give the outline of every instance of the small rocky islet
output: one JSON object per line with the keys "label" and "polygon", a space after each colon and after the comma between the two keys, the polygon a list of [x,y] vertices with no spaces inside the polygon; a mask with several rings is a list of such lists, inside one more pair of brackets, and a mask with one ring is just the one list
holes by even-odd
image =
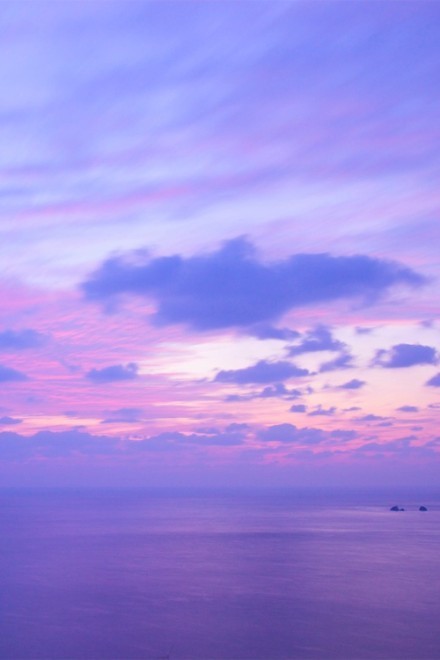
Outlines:
{"label": "small rocky islet", "polygon": [[[396,511],[400,512],[401,511],[405,511],[405,509],[398,506],[399,505],[395,505],[390,508],[390,511],[396,512]],[[421,505],[418,510],[424,512],[428,511],[428,508],[425,506]]]}

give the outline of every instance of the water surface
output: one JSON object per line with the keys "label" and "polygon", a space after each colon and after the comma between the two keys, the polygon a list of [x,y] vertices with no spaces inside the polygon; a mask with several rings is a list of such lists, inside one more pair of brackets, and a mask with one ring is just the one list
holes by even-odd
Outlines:
{"label": "water surface", "polygon": [[[0,657],[4,659],[153,659],[169,656],[171,660],[185,659],[370,658],[440,658],[440,605],[439,592],[440,506],[434,494],[420,501],[409,495],[401,502],[384,495],[359,493],[336,494],[292,491],[243,492],[147,490],[117,491],[4,491],[0,491]],[[391,513],[388,508],[396,503],[405,507],[405,513]],[[419,503],[430,507],[427,513],[418,512]]]}

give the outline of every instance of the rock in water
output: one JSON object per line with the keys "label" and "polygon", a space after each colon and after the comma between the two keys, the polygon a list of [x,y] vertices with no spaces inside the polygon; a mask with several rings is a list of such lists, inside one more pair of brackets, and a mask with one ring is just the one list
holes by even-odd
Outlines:
{"label": "rock in water", "polygon": [[392,507],[391,506],[390,511],[400,511],[399,507],[396,505]]}
{"label": "rock in water", "polygon": [[422,505],[422,506],[419,507],[419,511],[428,511],[427,507],[426,507]]}

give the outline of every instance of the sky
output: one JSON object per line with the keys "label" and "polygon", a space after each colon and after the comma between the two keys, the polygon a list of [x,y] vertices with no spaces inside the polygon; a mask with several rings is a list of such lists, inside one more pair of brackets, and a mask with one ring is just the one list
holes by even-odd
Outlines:
{"label": "sky", "polygon": [[439,224],[440,6],[434,2],[263,2],[137,2],[41,2],[1,3],[0,288],[3,297],[0,330],[0,479],[6,486],[111,485],[280,486],[436,485],[440,443]]}

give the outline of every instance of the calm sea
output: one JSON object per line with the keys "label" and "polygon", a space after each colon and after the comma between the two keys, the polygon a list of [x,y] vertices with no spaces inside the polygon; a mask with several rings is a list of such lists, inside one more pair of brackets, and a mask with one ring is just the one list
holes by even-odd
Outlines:
{"label": "calm sea", "polygon": [[[170,491],[20,491],[0,490],[0,658],[5,659],[180,659],[377,658],[440,659],[440,500],[433,494],[399,496],[359,493],[334,494],[309,491],[224,492]],[[388,510],[394,503],[405,507],[405,512],[393,513]],[[426,514],[418,511],[420,503],[430,508]]]}

